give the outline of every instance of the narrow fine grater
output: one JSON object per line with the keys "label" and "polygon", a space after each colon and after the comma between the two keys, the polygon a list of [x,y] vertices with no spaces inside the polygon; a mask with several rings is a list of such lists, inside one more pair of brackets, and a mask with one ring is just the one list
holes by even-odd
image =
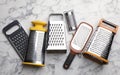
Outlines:
{"label": "narrow fine grater", "polygon": [[6,26],[6,27],[3,28],[3,32],[6,37],[10,43],[16,51],[17,53],[23,61],[24,61],[27,50],[28,42],[28,36],[26,32],[24,30],[20,24],[16,19],[15,21],[14,21]]}

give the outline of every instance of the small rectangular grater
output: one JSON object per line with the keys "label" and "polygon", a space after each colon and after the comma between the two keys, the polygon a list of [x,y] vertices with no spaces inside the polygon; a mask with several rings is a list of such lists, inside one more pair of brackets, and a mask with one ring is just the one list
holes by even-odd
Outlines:
{"label": "small rectangular grater", "polygon": [[63,16],[62,14],[50,14],[49,18],[48,27],[48,39],[49,37],[48,42],[47,52],[50,53],[66,53],[67,48],[66,47],[66,43],[65,39],[66,41],[65,36],[65,27],[64,23]]}
{"label": "small rectangular grater", "polygon": [[67,29],[68,27],[68,32],[73,33],[77,30],[77,27],[75,18],[74,11],[72,10],[68,10],[70,11],[65,11],[64,14],[66,21]]}
{"label": "small rectangular grater", "polygon": [[88,58],[91,59],[96,62],[102,64],[107,64],[108,62],[108,58],[109,54],[113,39],[118,29],[118,26],[114,24],[103,19],[102,19],[99,24],[97,30],[96,29],[95,33],[89,42],[89,44],[88,48],[85,49],[88,51],[83,52],[83,55]]}
{"label": "small rectangular grater", "polygon": [[[16,19],[15,21],[14,21],[6,26],[6,27],[3,28],[3,33],[4,33],[6,37],[9,41],[20,57],[23,61],[24,61],[27,49],[28,41],[28,36],[20,24]],[[7,34],[8,31],[14,27],[16,26],[19,28],[12,33],[10,34]]]}

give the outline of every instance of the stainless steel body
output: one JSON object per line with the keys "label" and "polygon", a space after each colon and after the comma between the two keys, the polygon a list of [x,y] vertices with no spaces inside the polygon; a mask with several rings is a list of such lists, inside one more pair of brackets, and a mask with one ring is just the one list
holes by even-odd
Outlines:
{"label": "stainless steel body", "polygon": [[97,29],[94,34],[88,42],[85,49],[84,48],[85,51],[83,53],[84,56],[100,64],[107,64],[108,62],[108,57],[110,52],[113,39],[118,29],[118,26],[114,24],[103,19],[101,20],[100,21],[100,22],[97,28]]}
{"label": "stainless steel body", "polygon": [[25,62],[30,62],[40,64],[44,64],[44,57],[45,57],[43,45],[44,45],[44,36],[45,32],[39,31],[37,31],[31,30],[29,38],[28,51],[26,57]]}
{"label": "stainless steel body", "polygon": [[66,46],[65,31],[65,26],[63,18],[63,15],[61,14],[52,14],[49,16],[48,29],[48,43],[47,52],[50,53],[65,53],[67,50]]}
{"label": "stainless steel body", "polygon": [[77,28],[76,24],[75,15],[74,17],[74,13],[71,9],[70,11],[66,11],[64,14],[66,21],[66,22],[68,29],[69,32],[75,32]]}
{"label": "stainless steel body", "polygon": [[111,32],[113,31],[110,31],[104,28],[100,27],[98,27],[98,29],[95,34],[93,38],[92,42],[89,48],[88,47],[88,52],[94,53],[95,54],[106,59],[108,58],[108,56],[112,42],[114,34],[114,33]]}

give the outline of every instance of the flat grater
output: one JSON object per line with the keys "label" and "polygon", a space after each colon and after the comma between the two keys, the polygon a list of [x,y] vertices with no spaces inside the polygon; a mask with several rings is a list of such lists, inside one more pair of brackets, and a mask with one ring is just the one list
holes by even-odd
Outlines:
{"label": "flat grater", "polygon": [[63,18],[63,15],[61,14],[50,14],[48,24],[48,43],[47,52],[50,53],[66,53],[67,49],[66,46],[65,31],[65,26]]}
{"label": "flat grater", "polygon": [[74,11],[72,10],[68,10],[70,11],[65,11],[64,14],[66,20],[66,24],[68,29],[68,32],[73,33],[77,30],[77,26],[75,18]]}
{"label": "flat grater", "polygon": [[118,29],[118,26],[114,24],[103,19],[102,19],[99,24],[97,29],[91,40],[88,42],[90,43],[88,47],[88,49],[87,47],[85,52],[83,52],[83,54],[84,56],[98,63],[103,64],[107,64],[108,62],[108,57],[110,50],[111,46],[114,36],[116,33]]}
{"label": "flat grater", "polygon": [[[20,24],[16,19],[15,21],[14,21],[6,26],[6,27],[3,28],[3,33],[4,33],[6,37],[9,41],[13,47],[16,51],[17,53],[24,62],[24,59],[26,54],[28,42],[28,36]],[[10,34],[7,34],[8,31],[14,27],[16,26],[19,27],[15,29],[17,30],[13,29],[16,30]]]}
{"label": "flat grater", "polygon": [[82,52],[86,44],[91,36],[91,35],[93,31],[93,27],[89,24],[85,22],[81,22],[78,27],[76,31],[73,36],[72,40],[71,38],[70,47],[70,52],[68,56],[63,65],[63,68],[68,69],[70,66],[76,54],[78,54]]}

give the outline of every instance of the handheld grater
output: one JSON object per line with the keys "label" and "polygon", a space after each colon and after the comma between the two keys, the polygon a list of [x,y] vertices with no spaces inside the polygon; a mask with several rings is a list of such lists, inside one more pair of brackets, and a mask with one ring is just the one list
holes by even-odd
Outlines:
{"label": "handheld grater", "polygon": [[84,56],[96,62],[101,64],[105,64],[108,63],[108,58],[109,54],[113,39],[118,29],[118,26],[110,22],[103,19],[100,21],[100,22],[96,31],[92,38],[89,42],[90,43],[88,47],[88,49],[87,47],[85,52],[83,52],[83,54]]}
{"label": "handheld grater", "polygon": [[[6,37],[9,41],[13,47],[16,51],[17,53],[23,61],[24,61],[27,49],[28,41],[28,36],[20,24],[16,19],[15,21],[14,21],[6,26],[6,27],[3,28],[3,33],[4,33]],[[16,26],[19,28],[17,29],[16,27],[16,30],[10,34],[7,34],[8,31],[14,27]]]}
{"label": "handheld grater", "polygon": [[80,24],[77,29],[73,36],[72,40],[71,38],[70,47],[70,52],[68,56],[63,65],[64,68],[67,69],[69,68],[76,54],[78,54],[82,52],[85,46],[91,35],[93,31],[93,27],[89,24],[85,22],[84,22],[80,23]]}
{"label": "handheld grater", "polygon": [[48,39],[49,37],[48,42],[47,52],[50,53],[65,53],[67,49],[66,46],[65,31],[65,26],[63,18],[63,15],[61,14],[50,14],[48,24]]}

